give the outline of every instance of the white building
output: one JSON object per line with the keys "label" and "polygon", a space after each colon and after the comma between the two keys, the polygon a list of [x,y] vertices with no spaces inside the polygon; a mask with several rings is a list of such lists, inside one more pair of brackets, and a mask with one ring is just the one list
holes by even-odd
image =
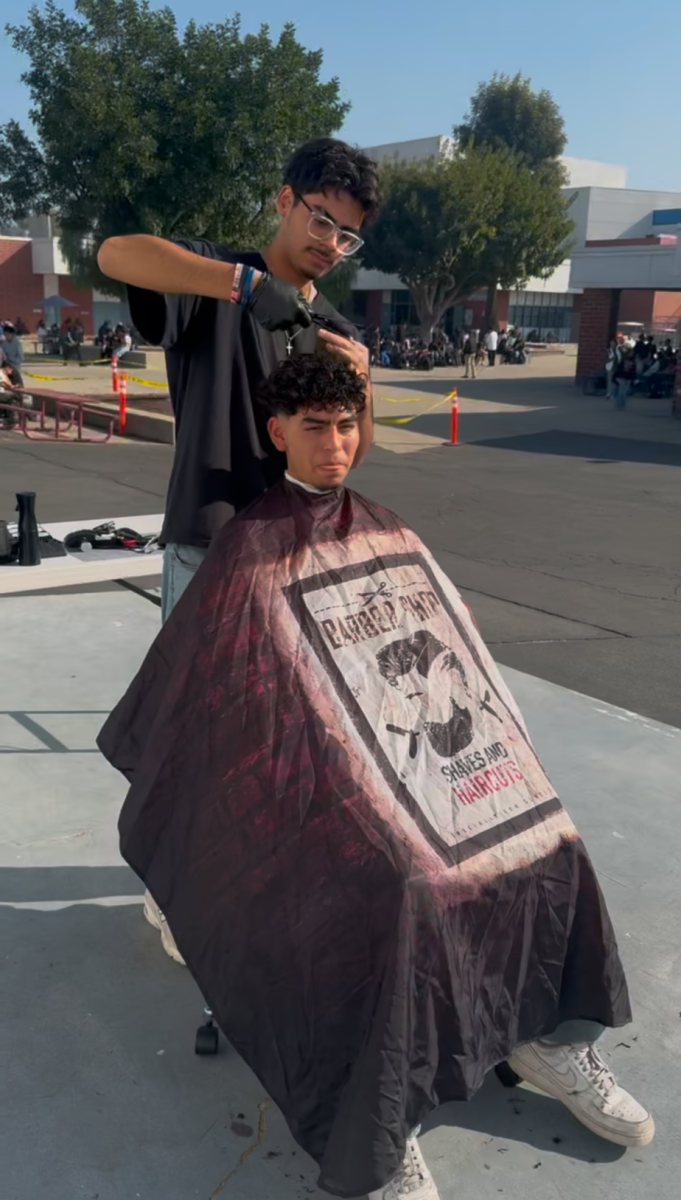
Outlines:
{"label": "white building", "polygon": [[[520,326],[528,333],[536,329],[543,338],[550,332],[561,341],[577,340],[580,287],[571,276],[571,259],[567,259],[547,280],[531,279],[522,290],[499,294],[499,323]],[[618,223],[618,215],[627,210],[627,197],[637,194],[626,190],[626,167],[568,157],[561,159],[570,179],[564,191],[572,200],[571,212],[575,222],[574,249],[580,249],[591,238],[605,236],[604,229]],[[353,288],[351,311],[358,323],[387,330],[403,324],[412,325],[416,322],[408,291],[397,277],[361,269]],[[454,145],[453,138],[435,136],[410,141],[367,147],[365,151],[379,163],[389,160],[418,161],[450,154]],[[480,323],[484,317],[485,293],[477,293],[449,312],[445,320],[445,328]]]}

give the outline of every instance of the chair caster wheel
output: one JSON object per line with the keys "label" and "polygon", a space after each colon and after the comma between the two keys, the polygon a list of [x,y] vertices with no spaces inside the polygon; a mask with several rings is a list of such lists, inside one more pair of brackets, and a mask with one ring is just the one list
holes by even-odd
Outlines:
{"label": "chair caster wheel", "polygon": [[205,1022],[197,1030],[195,1042],[195,1053],[198,1055],[217,1055],[219,1047],[219,1031],[217,1026],[215,1025],[212,1012],[208,1007],[204,1009]]}
{"label": "chair caster wheel", "polygon": [[197,1029],[195,1044],[195,1053],[198,1055],[217,1055],[219,1047],[219,1031],[215,1026],[203,1025]]}

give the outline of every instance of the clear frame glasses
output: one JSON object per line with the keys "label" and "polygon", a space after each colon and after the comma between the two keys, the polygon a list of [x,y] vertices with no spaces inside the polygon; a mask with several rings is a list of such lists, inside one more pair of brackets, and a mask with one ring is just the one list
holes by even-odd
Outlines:
{"label": "clear frame glasses", "polygon": [[308,225],[308,233],[316,240],[325,242],[330,240],[335,233],[338,252],[344,257],[348,257],[356,253],[364,243],[362,238],[351,232],[343,229],[330,218],[311,207],[301,194],[295,193],[297,199],[303,204],[310,214]]}

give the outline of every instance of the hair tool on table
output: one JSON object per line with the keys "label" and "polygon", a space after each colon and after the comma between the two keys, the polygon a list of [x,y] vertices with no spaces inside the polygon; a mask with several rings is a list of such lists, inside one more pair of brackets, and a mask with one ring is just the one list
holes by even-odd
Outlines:
{"label": "hair tool on table", "polygon": [[126,550],[142,552],[149,552],[146,547],[154,548],[157,541],[157,535],[143,535],[127,527],[117,527],[115,522],[106,522],[91,529],[81,529],[70,532],[64,539],[64,546],[71,551],[81,551],[86,544],[94,550]]}

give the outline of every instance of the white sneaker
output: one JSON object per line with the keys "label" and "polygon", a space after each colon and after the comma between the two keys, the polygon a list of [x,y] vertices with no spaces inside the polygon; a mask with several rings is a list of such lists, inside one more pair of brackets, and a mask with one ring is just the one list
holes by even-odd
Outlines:
{"label": "white sneaker", "polygon": [[396,1176],[380,1190],[370,1192],[367,1200],[436,1200],[440,1200],[437,1188],[420,1151],[417,1138],[413,1136],[407,1140],[406,1152],[402,1167]]}
{"label": "white sneaker", "polygon": [[146,919],[151,926],[160,932],[163,947],[168,955],[176,962],[181,965],[186,965],[178,949],[171,931],[164,915],[154,900],[149,891],[145,891],[143,912]]}
{"label": "white sneaker", "polygon": [[581,1123],[603,1139],[625,1147],[641,1147],[653,1141],[655,1130],[653,1118],[632,1096],[619,1086],[609,1068],[592,1044],[559,1045],[540,1041],[520,1047],[508,1060],[511,1067],[520,1077],[563,1103]]}

